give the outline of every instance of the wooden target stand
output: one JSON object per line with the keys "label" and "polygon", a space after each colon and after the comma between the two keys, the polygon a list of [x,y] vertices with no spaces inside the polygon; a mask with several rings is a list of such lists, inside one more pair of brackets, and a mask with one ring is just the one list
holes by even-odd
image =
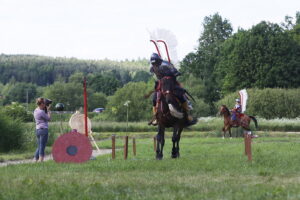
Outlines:
{"label": "wooden target stand", "polygon": [[[252,146],[251,148],[252,142],[252,132],[250,131],[243,130],[244,143],[245,153],[246,157],[247,155],[248,161],[252,161]],[[237,128],[235,131],[235,132],[236,137],[239,133]]]}
{"label": "wooden target stand", "polygon": [[252,140],[251,131],[244,131],[244,140],[245,150],[245,154],[248,158],[248,162],[249,160],[251,163],[252,159],[252,151],[251,146]]}
{"label": "wooden target stand", "polygon": [[[76,130],[76,132],[78,132],[84,135],[85,131],[84,129],[85,121],[85,115],[80,113],[81,112],[77,111],[70,117],[69,124],[69,126],[73,129],[71,130]],[[92,134],[91,126],[91,122],[89,118],[87,118],[88,137],[90,140],[95,145],[96,149],[100,152],[100,150]]]}
{"label": "wooden target stand", "polygon": [[69,124],[73,130],[71,132],[63,134],[55,140],[52,150],[53,159],[58,163],[80,163],[88,161],[92,155],[92,146],[91,141],[93,142],[99,152],[100,150],[94,139],[92,135],[91,127],[91,123],[87,116],[87,101],[86,82],[86,78],[84,77],[83,85],[84,101],[84,115],[77,112],[71,116]]}

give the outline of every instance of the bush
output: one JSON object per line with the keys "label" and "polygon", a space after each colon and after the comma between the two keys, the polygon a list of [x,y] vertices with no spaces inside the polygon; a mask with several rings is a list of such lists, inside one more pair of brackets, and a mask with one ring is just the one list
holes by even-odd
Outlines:
{"label": "bush", "polygon": [[192,111],[192,115],[196,117],[205,117],[210,116],[210,106],[203,101],[203,99],[195,98],[196,103],[192,101],[193,110]]}
{"label": "bush", "polygon": [[10,116],[12,119],[17,120],[15,119],[25,122],[29,122],[33,121],[33,114],[29,112],[26,111],[25,107],[18,103],[13,103],[10,105],[6,105],[8,106],[3,107],[2,112],[6,115]]}
{"label": "bush", "polygon": [[[251,115],[257,116],[268,119],[283,118],[295,118],[300,116],[300,89],[273,89],[268,88],[264,89],[247,89],[248,94],[247,109],[245,113]],[[215,105],[218,107],[223,104],[227,105],[230,109],[235,105],[234,99],[239,97],[238,91],[226,96]]]}
{"label": "bush", "polygon": [[[113,96],[110,96],[108,103],[106,107],[105,114],[110,120],[117,121],[127,121],[127,109],[128,107],[128,121],[136,121],[147,120],[151,119],[152,113],[152,103],[150,99],[145,99],[144,96],[147,92],[151,90],[150,86],[143,82],[138,82],[136,83],[130,82],[123,87],[118,89]],[[130,101],[127,108],[125,104],[126,101]]]}
{"label": "bush", "polygon": [[0,152],[7,152],[11,150],[15,150],[20,149],[23,147],[23,140],[24,138],[22,133],[26,130],[25,129],[24,124],[19,120],[14,119],[2,112],[0,112]]}
{"label": "bush", "polygon": [[253,113],[256,112],[258,116],[268,119],[281,118],[295,118],[300,116],[300,89],[268,89],[270,88],[262,90],[249,90],[252,94],[252,98],[249,98],[249,113]]}

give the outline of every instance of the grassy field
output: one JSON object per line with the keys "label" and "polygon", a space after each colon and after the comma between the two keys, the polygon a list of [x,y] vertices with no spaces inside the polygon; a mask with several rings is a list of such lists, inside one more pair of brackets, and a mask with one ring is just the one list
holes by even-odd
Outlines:
{"label": "grassy field", "polygon": [[[96,139],[100,139],[104,138],[102,133],[116,134],[120,135],[121,134],[128,133],[137,135],[144,134],[150,135],[156,131],[157,127],[147,125],[147,122],[129,122],[127,127],[127,122],[118,122],[98,121],[92,120],[92,131],[96,133]],[[255,129],[253,122],[251,125],[252,130],[259,132],[266,136],[270,135],[270,133],[275,132],[279,133],[284,136],[286,132],[300,132],[300,117],[295,119],[274,119],[272,120],[258,119],[258,129]],[[200,118],[197,124],[184,130],[186,135],[195,135],[194,133],[200,134],[206,136],[215,137],[219,137],[222,135],[223,119],[220,117],[208,117],[204,118]],[[49,127],[49,136],[48,145],[51,146],[57,137],[62,133],[66,133],[71,131],[68,120],[62,121],[62,123],[58,121],[50,122]],[[35,125],[32,121],[31,123],[26,123],[26,127],[24,131],[24,144],[25,148],[30,149],[34,148],[36,146],[35,129]],[[241,129],[233,129],[232,131],[233,135],[242,135]],[[1,160],[1,153],[0,155],[0,162]]]}
{"label": "grassy field", "polygon": [[[111,160],[111,155],[104,155],[83,164],[57,164],[52,161],[43,163],[15,165],[0,168],[0,199],[106,199],[239,199],[300,199],[300,137],[262,137],[253,140],[253,162],[249,163],[244,153],[243,138],[223,139],[215,137],[199,137],[195,135],[188,137],[184,135],[181,141],[181,158],[174,160],[170,158],[171,150],[171,140],[168,134],[164,155],[164,160],[158,161],[154,159],[155,155],[153,151],[153,141],[151,137],[137,139],[137,156],[133,157],[132,152],[129,150],[129,160],[123,161],[122,151],[118,151],[116,160]],[[100,148],[108,148],[112,145],[110,139],[99,142]],[[122,148],[123,140],[118,138],[117,147]],[[131,149],[131,141],[128,149]]]}
{"label": "grassy field", "polygon": [[[33,159],[33,153],[36,148],[36,139],[34,133],[34,128],[29,125],[27,126],[29,127],[25,133],[26,137],[27,149],[16,150],[4,153],[0,153],[0,162],[20,160],[27,159]],[[97,140],[106,140],[110,138],[114,134],[118,138],[120,138],[127,135],[131,137],[134,137],[138,139],[143,138],[153,138],[156,134],[156,132],[151,131],[143,132],[121,132],[93,132],[93,137]],[[258,135],[261,137],[300,137],[300,132],[267,131],[254,131],[253,133]],[[219,131],[198,131],[184,130],[183,135],[185,137],[222,137],[222,133]],[[55,123],[50,125],[53,127],[50,130],[50,134],[46,149],[46,153],[50,154],[51,150],[51,146],[57,137],[60,135],[59,128]],[[232,129],[232,136],[234,137],[238,136],[242,134],[242,128]],[[166,133],[166,137],[171,137],[172,133],[169,129]],[[66,133],[70,131],[69,127],[65,127],[64,132]],[[227,132],[226,137],[229,136]]]}

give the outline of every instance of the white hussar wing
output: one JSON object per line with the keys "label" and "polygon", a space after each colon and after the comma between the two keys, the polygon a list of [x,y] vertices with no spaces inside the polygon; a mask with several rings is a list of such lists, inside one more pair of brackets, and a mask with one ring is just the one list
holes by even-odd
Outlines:
{"label": "white hussar wing", "polygon": [[[168,51],[172,64],[175,65],[179,63],[177,52],[177,45],[178,45],[176,37],[171,31],[164,29],[155,29],[157,30],[150,31],[148,30],[150,36],[150,40],[158,41],[160,40],[164,41],[167,45]],[[160,46],[162,45],[161,43],[157,43],[159,48],[160,53],[164,60],[168,60],[167,55],[167,53],[164,46]]]}
{"label": "white hussar wing", "polygon": [[242,108],[242,112],[243,114],[246,110],[246,108],[248,96],[246,89],[242,89],[244,90],[240,90],[239,93],[241,101]]}

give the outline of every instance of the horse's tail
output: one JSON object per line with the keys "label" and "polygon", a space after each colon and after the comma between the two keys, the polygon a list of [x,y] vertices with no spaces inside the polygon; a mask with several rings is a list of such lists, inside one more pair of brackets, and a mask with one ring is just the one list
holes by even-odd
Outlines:
{"label": "horse's tail", "polygon": [[249,116],[254,122],[255,124],[256,129],[258,126],[257,119],[253,116]]}

